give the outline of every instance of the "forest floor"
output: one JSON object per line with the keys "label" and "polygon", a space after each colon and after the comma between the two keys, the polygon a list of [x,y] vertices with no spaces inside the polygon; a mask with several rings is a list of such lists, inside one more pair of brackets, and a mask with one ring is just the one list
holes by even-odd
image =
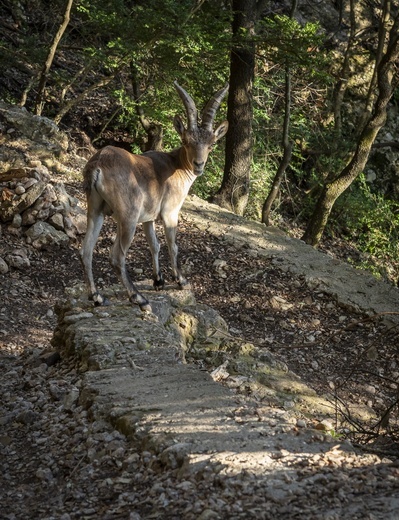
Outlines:
{"label": "forest floor", "polygon": [[[387,325],[385,312],[377,316],[370,303],[371,314],[355,310],[318,286],[310,287],[305,275],[309,268],[299,248],[293,261],[304,274],[295,274],[282,268],[277,252],[274,258],[265,259],[249,248],[238,247],[224,240],[225,231],[219,236],[195,225],[183,212],[179,230],[179,258],[198,302],[205,303],[218,311],[228,324],[231,333],[266,348],[321,395],[334,389],[344,408],[347,402],[370,407],[380,419],[388,409],[390,428],[355,429],[356,439],[368,442],[382,439],[386,433],[396,446],[397,384],[399,373],[398,330],[394,323]],[[0,277],[0,337],[6,350],[20,353],[31,348],[48,348],[56,322],[53,310],[58,301],[63,298],[65,288],[82,282],[82,271],[78,253],[80,243],[80,239],[63,249],[46,251],[29,250],[31,267],[22,271],[14,269],[9,273]],[[94,269],[100,277],[100,286],[118,282],[107,260],[115,231],[114,223],[110,218],[105,224],[94,258]],[[150,255],[143,232],[139,228],[128,256],[130,268],[135,270],[137,280],[151,278]],[[26,246],[23,240],[8,234],[5,229],[2,238],[2,252]],[[161,265],[169,266],[162,229],[158,233],[161,243]],[[342,281],[350,293],[356,293],[359,280],[355,277]],[[73,195],[82,198],[77,184],[66,186]],[[399,291],[389,285],[381,284],[385,291]],[[227,219],[224,226],[231,227],[231,222]],[[337,244],[336,251],[340,251],[343,244]],[[219,214],[221,219],[225,218],[222,210]],[[295,240],[290,243],[295,249]]]}
{"label": "forest floor", "polygon": [[[397,384],[399,372],[397,326],[388,327],[379,316],[371,316],[340,305],[334,296],[306,282],[306,276],[285,271],[279,266],[278,255],[269,259],[262,258],[251,249],[240,248],[193,224],[183,213],[179,233],[180,257],[197,300],[215,308],[227,322],[231,333],[270,351],[320,394],[335,391],[337,409],[345,413],[349,404],[367,407],[375,414],[370,424],[357,424],[348,412],[347,429],[335,431],[338,438],[348,437],[353,443],[380,454],[369,460],[370,470],[353,469],[357,464],[343,456],[340,463],[342,478],[353,480],[356,491],[348,484],[342,499],[348,504],[356,493],[361,497],[368,492],[374,501],[355,511],[336,512],[326,516],[314,505],[306,518],[334,519],[351,518],[397,518],[397,504],[392,502],[396,492],[398,444],[397,407]],[[135,507],[127,514],[128,506],[115,505],[116,491],[107,494],[103,515],[93,506],[94,497],[104,492],[99,483],[114,482],[117,456],[101,462],[114,468],[96,467],[91,459],[87,464],[88,442],[99,442],[87,437],[87,415],[80,409],[79,416],[60,410],[54,387],[47,402],[44,387],[51,380],[57,387],[78,385],[79,376],[71,360],[63,360],[44,376],[40,356],[47,349],[56,323],[53,308],[64,296],[64,289],[82,281],[78,241],[64,249],[53,251],[29,251],[31,266],[24,271],[14,270],[0,277],[0,367],[2,374],[1,448],[5,455],[2,488],[3,517],[12,520],[23,518],[32,510],[31,518],[129,518],[133,519],[159,517],[159,510],[152,504],[166,493],[172,477],[165,473],[161,482],[147,469],[141,471],[143,482],[136,485]],[[190,482],[185,482],[187,498],[172,511],[164,499],[162,518],[223,518],[223,504],[248,500],[248,487],[226,498],[223,493],[213,489],[208,504],[205,487],[195,490],[197,501],[190,510]],[[102,284],[107,285],[117,282],[108,264],[108,253],[114,231],[113,221],[108,221],[96,250],[95,269],[102,277]],[[262,516],[252,503],[253,514],[239,509],[229,509],[229,518],[304,518],[306,501],[289,517],[282,501],[269,498],[275,505]],[[139,229],[128,262],[138,278],[148,278],[150,274],[149,254],[143,235]],[[60,471],[67,471],[71,480],[79,478],[83,491],[63,498],[62,514],[51,515]],[[313,498],[320,502],[326,483],[335,489],[341,480],[334,476],[316,485]],[[3,230],[2,249],[9,250],[25,245]],[[82,443],[82,451],[80,460],[71,459],[71,446]],[[122,442],[119,438],[107,437],[98,426],[104,444]],[[78,186],[71,184],[66,187],[76,196],[80,190]],[[24,432],[28,428],[35,442],[28,444]],[[90,490],[86,481],[89,477],[95,480]],[[42,403],[39,416],[34,403]],[[355,276],[348,284],[357,282]]]}

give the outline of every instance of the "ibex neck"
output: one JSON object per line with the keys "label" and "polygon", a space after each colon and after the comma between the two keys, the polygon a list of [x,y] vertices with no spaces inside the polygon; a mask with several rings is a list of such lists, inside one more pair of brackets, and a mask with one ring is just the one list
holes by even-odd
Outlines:
{"label": "ibex neck", "polygon": [[194,175],[193,166],[193,165],[188,159],[186,150],[182,145],[179,150],[179,156],[181,168],[187,172],[188,173]]}
{"label": "ibex neck", "polygon": [[193,170],[193,164],[188,160],[185,148],[183,146],[173,150],[168,154],[174,158],[175,164],[177,169],[183,173],[187,179],[189,179],[192,183],[196,177]]}

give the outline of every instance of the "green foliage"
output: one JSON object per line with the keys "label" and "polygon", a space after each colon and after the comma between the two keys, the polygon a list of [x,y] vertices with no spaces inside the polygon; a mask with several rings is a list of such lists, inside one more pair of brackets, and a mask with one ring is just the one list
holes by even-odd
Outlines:
{"label": "green foliage", "polygon": [[[111,31],[104,31],[104,37],[109,34],[114,36],[108,40],[106,47],[107,52],[123,56],[126,63],[125,69],[120,76],[122,80],[122,85],[117,85],[113,92],[121,108],[118,121],[129,128],[131,135],[138,135],[143,133],[137,114],[138,106],[149,121],[161,125],[164,130],[164,140],[166,148],[173,148],[179,142],[171,123],[176,112],[182,113],[182,106],[173,86],[173,81],[177,80],[191,93],[200,110],[214,90],[224,84],[228,76],[227,59],[229,48],[226,32],[229,22],[229,11],[220,11],[220,3],[207,2],[199,11],[193,10],[193,1],[187,0],[182,2],[154,0],[132,7],[126,29],[121,21],[116,35]],[[131,72],[133,67],[140,92],[139,100],[133,97],[131,87]],[[106,24],[107,18],[106,14],[102,13],[102,23]],[[95,22],[99,14],[95,11],[93,15]]]}
{"label": "green foliage", "polygon": [[[231,43],[231,4],[225,0],[198,2],[191,0],[97,0],[77,0],[73,8],[71,20],[57,53],[56,62],[48,77],[44,115],[54,117],[62,104],[85,93],[101,78],[111,78],[112,82],[89,99],[94,108],[90,113],[95,138],[106,124],[110,136],[119,133],[129,134],[133,141],[132,151],[139,152],[145,135],[138,114],[139,107],[147,120],[163,127],[165,150],[179,146],[179,139],[172,125],[173,115],[185,112],[172,84],[175,79],[188,90],[201,109],[214,90],[225,83],[229,75],[229,55]],[[251,167],[250,192],[246,216],[258,220],[282,154],[281,144],[284,107],[285,74],[288,67],[291,72],[292,95],[289,135],[294,144],[293,155],[273,211],[276,222],[280,216],[304,223],[311,216],[318,189],[327,178],[340,171],[354,145],[356,130],[353,125],[355,110],[351,107],[343,116],[343,135],[338,142],[331,116],[332,80],[329,71],[339,58],[338,50],[334,55],[327,52],[323,32],[317,23],[301,24],[287,16],[272,14],[260,22],[256,30],[256,69],[253,88],[253,163]],[[43,0],[21,0],[0,7],[0,15],[5,22],[0,40],[0,97],[10,102],[19,102],[24,88],[31,86],[25,107],[31,108],[37,88],[35,78],[42,68],[49,44],[61,20],[66,1],[54,0],[50,10]],[[346,233],[373,261],[374,269],[383,272],[390,261],[398,278],[398,204],[371,191],[364,179],[354,184],[336,203],[329,227],[331,233]],[[220,188],[224,167],[224,146],[220,142],[209,158],[205,174],[196,181],[192,190],[203,198],[209,198]],[[80,106],[71,111],[75,122],[80,116]],[[133,79],[139,87],[138,99],[133,94]],[[226,99],[217,117],[224,119]],[[253,39],[252,29],[243,39]],[[15,21],[17,30],[7,30]]]}
{"label": "green foliage", "polygon": [[330,224],[330,230],[334,228],[348,237],[364,255],[360,265],[364,268],[372,271],[374,275],[395,281],[399,281],[399,203],[385,198],[380,194],[372,191],[363,174],[342,197],[337,201]]}
{"label": "green foliage", "polygon": [[[247,209],[247,214],[257,219],[261,218],[262,199],[266,197],[282,156],[282,136],[285,105],[286,73],[289,67],[291,79],[291,94],[289,138],[294,144],[292,158],[286,173],[287,182],[281,189],[279,200],[279,211],[286,212],[288,204],[295,215],[302,212],[302,203],[309,204],[307,213],[310,213],[309,197],[305,193],[322,182],[324,171],[320,164],[310,164],[314,155],[313,150],[321,151],[326,148],[323,135],[326,129],[327,106],[325,102],[325,96],[331,83],[331,78],[328,72],[329,63],[327,54],[324,50],[324,35],[318,24],[309,23],[302,25],[289,17],[281,15],[269,17],[262,22],[259,30],[257,72],[255,80],[254,129],[254,153],[255,161],[250,188],[256,191],[250,195],[250,205]],[[276,203],[272,210],[276,213]]]}
{"label": "green foliage", "polygon": [[245,217],[253,220],[260,221],[262,213],[262,208],[265,200],[270,190],[272,180],[275,173],[275,169],[277,166],[271,161],[267,161],[263,163],[259,161],[254,161],[251,169],[250,190],[248,205],[245,212]]}
{"label": "green foliage", "polygon": [[260,46],[265,56],[269,60],[276,64],[283,64],[293,70],[300,68],[306,69],[309,80],[319,77],[325,78],[328,62],[327,54],[322,50],[325,37],[318,24],[309,22],[303,25],[294,19],[284,15],[277,15],[263,20],[260,32]]}
{"label": "green foliage", "polygon": [[[215,87],[224,84],[228,75],[228,65],[230,10],[224,8],[224,1],[206,2],[199,7],[193,0],[148,0],[134,3],[126,0],[100,1],[80,0],[74,5],[70,23],[63,37],[61,46],[57,51],[58,61],[61,65],[52,68],[48,77],[46,105],[43,114],[52,117],[57,113],[62,102],[73,98],[93,86],[102,78],[115,78],[106,88],[112,90],[124,114],[120,122],[126,121],[129,115],[133,120],[134,126],[139,127],[131,94],[131,65],[135,67],[142,94],[140,101],[149,120],[165,123],[170,121],[171,103],[167,101],[173,89],[173,80],[181,82],[200,103],[206,101],[198,97],[200,92],[204,97],[212,94]],[[64,2],[57,0],[52,7],[51,16],[45,4],[39,0],[21,0],[21,29],[19,33],[18,46],[14,46],[13,39],[0,38],[0,66],[7,68],[12,61],[26,73],[25,85],[29,84],[33,76],[41,70],[49,44],[63,13]],[[35,81],[27,102],[28,109],[34,98]],[[5,90],[2,97],[11,97]],[[66,92],[63,99],[61,94],[66,87]]]}

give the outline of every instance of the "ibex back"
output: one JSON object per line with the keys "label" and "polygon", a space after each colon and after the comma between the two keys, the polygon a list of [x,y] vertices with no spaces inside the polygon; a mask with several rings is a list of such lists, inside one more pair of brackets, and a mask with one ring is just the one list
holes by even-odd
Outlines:
{"label": "ibex back", "polygon": [[227,132],[228,124],[226,120],[214,132],[213,123],[216,112],[228,89],[228,84],[216,93],[207,103],[202,113],[201,123],[198,122],[197,111],[194,101],[186,91],[175,82],[175,87],[185,107],[187,118],[187,129],[177,114],[174,119],[174,126],[181,138],[182,146],[168,153],[153,151],[140,155],[134,155],[122,149],[108,146],[97,152],[88,162],[84,170],[84,187],[87,197],[87,230],[80,253],[89,296],[97,306],[107,303],[105,298],[98,293],[93,277],[92,266],[93,251],[101,230],[105,215],[113,215],[117,225],[116,237],[110,253],[110,262],[127,291],[130,301],[140,306],[142,311],[151,311],[151,307],[147,299],[137,290],[126,269],[126,255],[133,239],[137,224],[142,222],[145,234],[152,256],[154,288],[161,289],[164,285],[164,279],[159,266],[159,244],[156,236],[154,222],[158,218],[162,219],[171,263],[173,279],[182,287],[187,283],[179,269],[177,258],[176,232],[179,211],[190,188],[196,177],[202,174],[211,148]]}

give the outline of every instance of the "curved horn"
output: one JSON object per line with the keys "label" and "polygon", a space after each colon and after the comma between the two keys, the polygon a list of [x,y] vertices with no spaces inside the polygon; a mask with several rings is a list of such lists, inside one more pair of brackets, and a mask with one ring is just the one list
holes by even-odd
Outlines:
{"label": "curved horn", "polygon": [[208,102],[204,108],[202,114],[202,126],[208,130],[212,130],[213,123],[216,112],[220,105],[229,88],[228,82],[224,87],[215,94]]}
{"label": "curved horn", "polygon": [[177,81],[174,81],[174,85],[185,107],[187,115],[188,123],[188,128],[190,129],[197,128],[197,110],[194,102],[190,95],[179,85],[178,85]]}

